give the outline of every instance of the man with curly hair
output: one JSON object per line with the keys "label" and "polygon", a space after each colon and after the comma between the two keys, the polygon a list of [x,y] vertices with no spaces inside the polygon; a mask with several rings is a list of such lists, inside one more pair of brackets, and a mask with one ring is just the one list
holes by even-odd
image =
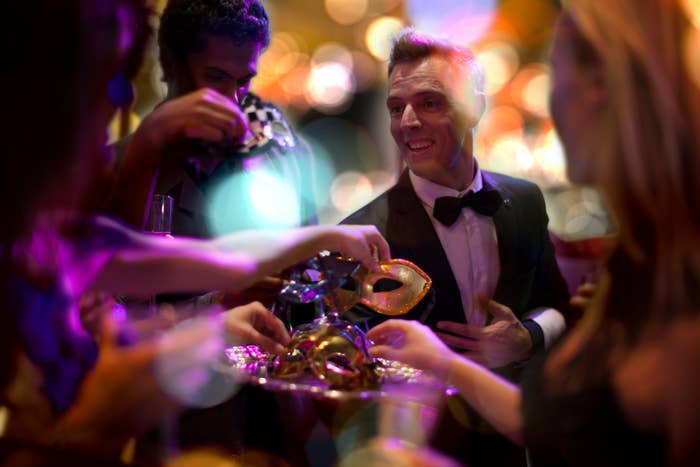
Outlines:
{"label": "man with curly hair", "polygon": [[[170,0],[163,11],[158,36],[160,60],[168,90],[166,98],[144,119],[134,134],[114,144],[119,168],[107,209],[133,225],[141,226],[144,222],[144,208],[153,192],[174,197],[172,234],[208,238],[237,230],[312,224],[316,221],[313,201],[311,155],[304,143],[296,136],[279,109],[248,91],[256,73],[259,57],[270,42],[269,19],[260,0]],[[275,401],[264,391],[247,386],[232,400],[215,408],[186,412],[180,426],[180,442],[185,446],[201,443],[222,445],[235,451],[251,449],[281,455],[286,451],[286,435],[281,429]],[[180,307],[207,302],[207,295],[198,298],[170,297]],[[263,196],[272,195],[261,208],[261,186]],[[229,305],[240,304],[241,296],[238,302],[226,300]],[[262,307],[259,302],[243,306]]]}
{"label": "man with curly hair", "polygon": [[[308,149],[294,133],[279,109],[249,91],[251,81],[256,74],[259,57],[270,41],[269,19],[260,0],[169,0],[162,14],[158,36],[160,59],[168,92],[165,100],[146,116],[134,134],[116,144],[120,166],[109,209],[132,224],[141,225],[143,221],[143,206],[153,191],[175,197],[172,234],[205,237],[251,228],[284,227],[315,223],[311,174],[313,173]],[[264,187],[270,198],[261,200],[257,187]]]}

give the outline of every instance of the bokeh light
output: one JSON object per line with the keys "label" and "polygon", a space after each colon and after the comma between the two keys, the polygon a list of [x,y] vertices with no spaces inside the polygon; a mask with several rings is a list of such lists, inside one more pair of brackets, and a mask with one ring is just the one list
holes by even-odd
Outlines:
{"label": "bokeh light", "polygon": [[535,162],[535,166],[541,171],[540,175],[541,180],[549,185],[560,184],[566,182],[566,165],[565,154],[561,143],[555,130],[550,125],[544,127],[537,138],[532,151],[532,155]]}
{"label": "bokeh light", "polygon": [[694,24],[696,28],[700,28],[700,2],[697,0],[681,0],[685,8],[687,14],[690,19],[690,21]]}
{"label": "bokeh light", "polygon": [[355,89],[354,77],[350,68],[342,63],[334,62],[326,62],[312,67],[310,76],[307,85],[307,97],[311,105],[326,113],[339,113],[345,110],[344,105],[348,103]]}
{"label": "bokeh light", "polygon": [[541,118],[548,116],[548,107],[550,75],[549,67],[540,63],[532,63],[521,69],[513,79],[510,88],[510,92],[513,102],[521,108]]}
{"label": "bokeh light", "polygon": [[488,146],[493,143],[493,141],[506,135],[517,138],[522,137],[524,125],[522,115],[519,110],[511,106],[503,105],[487,110],[483,117],[477,130],[478,139]]}
{"label": "bokeh light", "polygon": [[405,25],[399,18],[389,16],[385,16],[377,19],[372,22],[367,29],[365,37],[365,43],[369,52],[376,58],[380,60],[387,60],[391,49],[392,40]]}
{"label": "bokeh light", "polygon": [[263,167],[259,167],[237,173],[226,178],[217,186],[212,188],[208,206],[209,228],[212,235],[223,235],[235,231],[253,229],[276,229],[296,226],[301,223],[300,210],[302,194],[297,192],[285,177]]}
{"label": "bokeh light", "polygon": [[324,0],[324,4],[326,11],[331,18],[338,23],[344,25],[350,25],[355,23],[362,19],[367,12],[368,0]]}
{"label": "bokeh light", "polygon": [[485,93],[489,96],[496,94],[510,81],[518,69],[519,65],[519,60],[518,53],[512,45],[505,42],[494,42],[483,48],[477,55],[478,60],[484,70],[485,79],[484,88]]}
{"label": "bokeh light", "polygon": [[513,135],[506,135],[495,140],[488,154],[484,168],[498,172],[513,174],[519,176],[531,169],[534,163],[531,151],[524,139]]}
{"label": "bokeh light", "polygon": [[486,34],[494,19],[496,11],[496,0],[441,0],[437,2],[433,0],[409,0],[407,4],[409,16],[416,29],[440,38],[446,39],[461,45],[469,45]]}
{"label": "bokeh light", "polygon": [[333,205],[338,211],[350,213],[367,203],[372,199],[373,191],[372,184],[369,178],[363,173],[356,171],[347,171],[338,175],[334,181],[331,188],[331,198]]}
{"label": "bokeh light", "polygon": [[[688,73],[692,80],[700,87],[700,25],[692,28],[686,33],[685,44],[683,54],[684,62]],[[698,8],[700,12],[700,5]]]}
{"label": "bokeh light", "polygon": [[313,53],[311,57],[311,65],[320,65],[327,62],[337,62],[351,69],[353,65],[353,58],[351,52],[344,46],[336,42],[326,42],[319,46]]}

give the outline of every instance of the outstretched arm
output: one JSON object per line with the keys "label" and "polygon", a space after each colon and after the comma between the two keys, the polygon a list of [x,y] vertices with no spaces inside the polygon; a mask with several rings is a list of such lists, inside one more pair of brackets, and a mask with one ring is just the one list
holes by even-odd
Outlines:
{"label": "outstretched arm", "polygon": [[432,371],[440,380],[456,387],[464,399],[496,429],[515,443],[523,444],[521,404],[521,393],[517,387],[470,360],[453,352],[426,326],[414,321],[390,320],[375,327],[368,332],[368,336],[375,344],[369,350],[372,356],[402,361],[416,368]]}
{"label": "outstretched arm", "polygon": [[121,227],[137,247],[119,252],[109,258],[90,288],[107,292],[136,296],[167,292],[194,292],[213,289],[232,292],[243,290],[265,277],[313,256],[322,250],[338,251],[359,261],[368,268],[374,269],[378,267],[374,254],[376,250],[381,261],[390,257],[389,248],[385,240],[373,226],[316,226],[273,232],[261,232],[251,231],[236,233],[213,240],[156,237],[138,233]]}

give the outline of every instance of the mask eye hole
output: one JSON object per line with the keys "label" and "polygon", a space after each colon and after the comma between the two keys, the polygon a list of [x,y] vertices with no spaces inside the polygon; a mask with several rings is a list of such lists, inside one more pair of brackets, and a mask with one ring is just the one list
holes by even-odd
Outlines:
{"label": "mask eye hole", "polygon": [[332,355],[327,358],[325,366],[327,370],[338,374],[347,375],[351,375],[357,372],[357,370],[353,365],[349,358],[343,354],[337,353]]}
{"label": "mask eye hole", "polygon": [[343,283],[340,288],[343,290],[349,291],[353,291],[353,292],[357,290],[358,284],[356,280],[352,277],[348,276]]}
{"label": "mask eye hole", "polygon": [[389,278],[380,278],[373,286],[373,292],[376,293],[385,292],[389,292],[400,288],[404,285],[402,282]]}

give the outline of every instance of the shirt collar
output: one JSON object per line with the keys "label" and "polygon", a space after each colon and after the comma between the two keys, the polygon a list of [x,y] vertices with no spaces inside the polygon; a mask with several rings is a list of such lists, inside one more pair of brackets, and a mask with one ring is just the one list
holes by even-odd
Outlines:
{"label": "shirt collar", "polygon": [[446,196],[453,197],[460,197],[469,192],[477,192],[483,189],[483,179],[482,172],[476,159],[474,160],[475,168],[475,172],[474,177],[470,185],[464,191],[458,191],[451,188],[440,185],[417,175],[409,170],[409,176],[413,187],[417,195],[422,202],[432,208],[437,198]]}

